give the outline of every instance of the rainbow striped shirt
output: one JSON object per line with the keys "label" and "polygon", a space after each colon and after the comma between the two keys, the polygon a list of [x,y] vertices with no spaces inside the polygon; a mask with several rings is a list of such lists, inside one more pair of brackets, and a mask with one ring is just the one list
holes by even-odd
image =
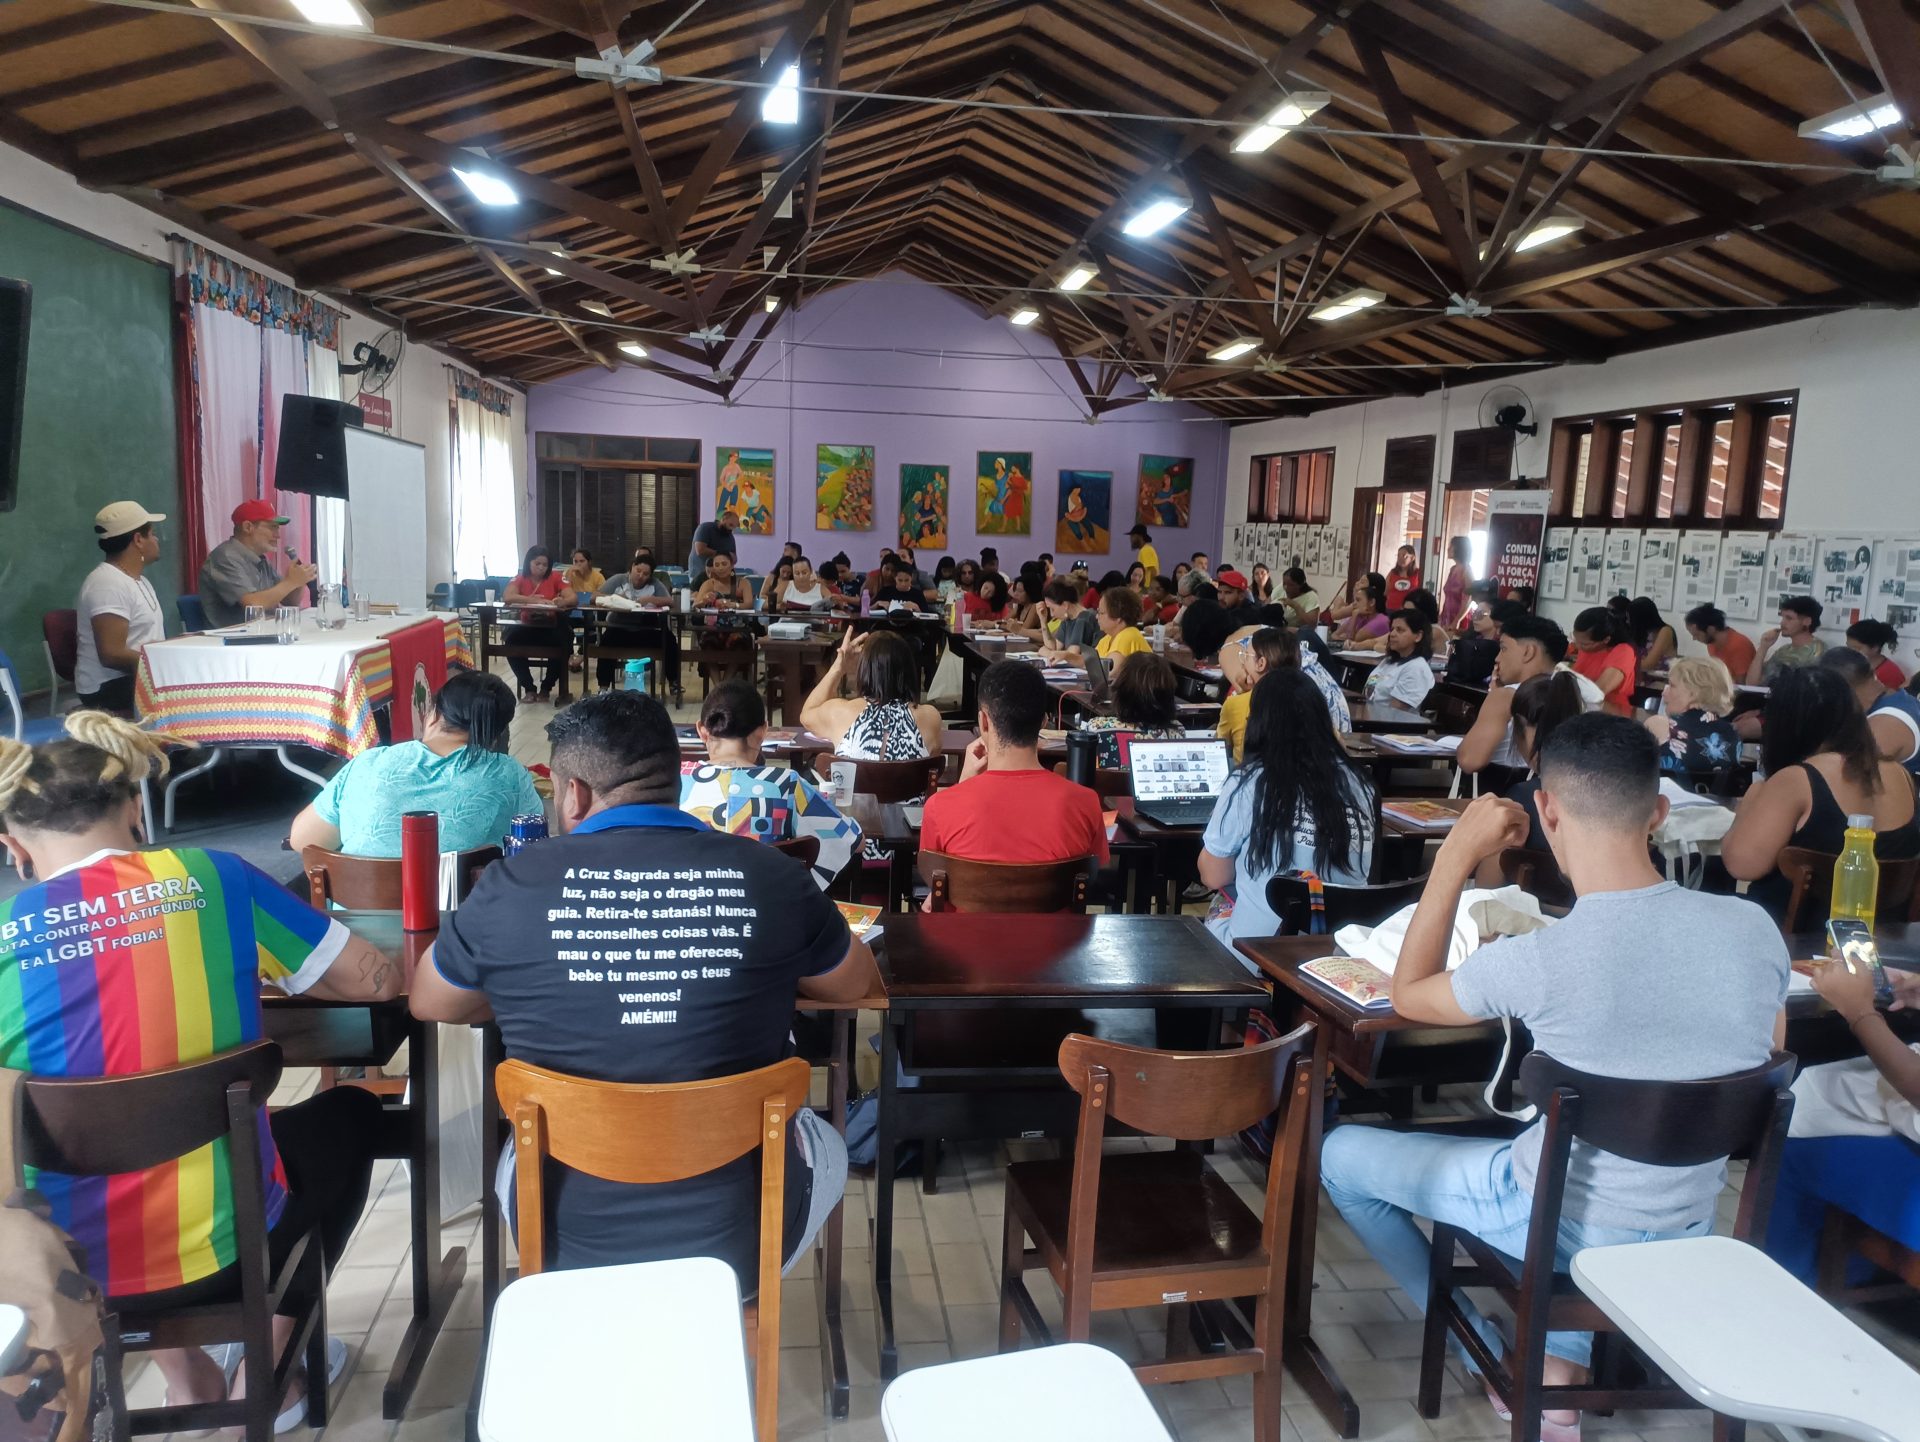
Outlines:
{"label": "rainbow striped shirt", "polygon": [[[200,1059],[260,1037],[259,980],[263,978],[297,994],[317,980],[345,944],[347,932],[236,855],[189,849],[100,852],[0,903],[0,1065],[42,1076],[92,1077],[130,1074]],[[55,1220],[84,1247],[90,1270],[112,1296],[184,1286],[233,1263],[237,1245],[225,1139],[142,1173],[75,1179],[44,1171],[27,1179],[49,1199]],[[260,1136],[270,1225],[278,1219],[286,1199],[285,1176],[263,1117]]]}

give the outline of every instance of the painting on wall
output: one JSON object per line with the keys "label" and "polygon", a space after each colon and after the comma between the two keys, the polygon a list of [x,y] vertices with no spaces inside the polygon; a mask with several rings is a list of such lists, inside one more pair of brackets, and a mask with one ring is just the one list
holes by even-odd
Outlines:
{"label": "painting on wall", "polygon": [[900,505],[899,534],[901,543],[916,549],[944,549],[948,544],[950,468],[944,465],[902,464],[900,476]]}
{"label": "painting on wall", "polygon": [[820,444],[817,449],[816,492],[816,530],[866,531],[874,527],[874,447],[867,445],[842,445]]}
{"label": "painting on wall", "polygon": [[976,530],[979,535],[1031,535],[1032,454],[1028,452],[1002,451],[982,451],[977,454]]}
{"label": "painting on wall", "polygon": [[738,535],[769,535],[773,534],[774,506],[775,454],[774,450],[734,446],[720,446],[715,453],[720,467],[716,477],[715,518],[731,508],[739,517]]}
{"label": "painting on wall", "polygon": [[1181,528],[1189,525],[1194,467],[1194,458],[1143,454],[1140,459],[1138,497],[1136,517],[1138,524],[1149,527]]}
{"label": "painting on wall", "polygon": [[1060,473],[1054,551],[1066,554],[1106,554],[1111,544],[1110,520],[1112,472],[1063,469]]}

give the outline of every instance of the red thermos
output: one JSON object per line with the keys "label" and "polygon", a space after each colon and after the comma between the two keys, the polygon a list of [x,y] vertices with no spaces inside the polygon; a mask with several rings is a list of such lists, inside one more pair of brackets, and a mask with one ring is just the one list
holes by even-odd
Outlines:
{"label": "red thermos", "polygon": [[410,932],[435,930],[439,923],[438,894],[439,854],[437,813],[429,811],[409,811],[402,815],[401,864],[403,930]]}

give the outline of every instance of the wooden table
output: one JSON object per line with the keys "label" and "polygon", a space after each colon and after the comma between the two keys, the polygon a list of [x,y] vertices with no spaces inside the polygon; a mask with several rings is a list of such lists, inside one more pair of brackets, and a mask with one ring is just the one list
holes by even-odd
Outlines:
{"label": "wooden table", "polygon": [[[411,1099],[383,1098],[385,1126],[376,1155],[407,1160],[410,1178],[412,1315],[401,1337],[382,1394],[382,1416],[390,1420],[402,1418],[467,1269],[465,1247],[442,1248],[440,1198],[438,1026],[412,1018],[405,999],[374,1003],[340,1003],[272,994],[262,997],[263,1034],[281,1046],[286,1063],[295,1066],[381,1066],[391,1061],[403,1041],[407,1045]],[[437,933],[405,933],[398,912],[342,911],[331,913],[356,935],[406,967],[408,978]],[[481,1178],[483,1193],[491,1193],[491,1176]]]}
{"label": "wooden table", "polygon": [[[897,1369],[891,1288],[894,1172],[902,1140],[1070,1136],[1077,1120],[1078,1100],[1057,1072],[1057,1042],[1071,1030],[1154,1045],[1162,1030],[1155,1016],[1182,1014],[1197,1023],[1179,1040],[1200,1048],[1216,1046],[1223,1017],[1264,1004],[1268,992],[1194,918],[1071,914],[1019,915],[911,913],[887,918],[879,960],[889,1005],[882,1033],[873,1250],[882,1380],[891,1380]],[[920,1082],[910,1089],[898,1085],[903,1064]]]}
{"label": "wooden table", "polygon": [[1352,701],[1349,706],[1353,732],[1363,734],[1384,733],[1407,734],[1424,734],[1431,729],[1431,720],[1420,712],[1397,701],[1388,700],[1378,702]]}
{"label": "wooden table", "polygon": [[[550,631],[553,639],[550,644],[510,643],[494,639],[494,627],[524,624],[518,619],[521,606],[482,602],[472,607],[477,624],[477,669],[487,673],[494,658],[517,658],[543,661],[549,665],[549,679],[554,682],[558,704],[563,705],[570,701],[568,661],[572,653],[575,630],[575,613],[558,614],[551,626],[541,628]],[[535,608],[540,615],[555,615],[551,608]]]}
{"label": "wooden table", "polygon": [[815,630],[805,639],[785,639],[769,635],[760,639],[759,650],[766,663],[769,681],[777,682],[781,725],[799,726],[802,704],[829,668],[842,643],[840,636]]}

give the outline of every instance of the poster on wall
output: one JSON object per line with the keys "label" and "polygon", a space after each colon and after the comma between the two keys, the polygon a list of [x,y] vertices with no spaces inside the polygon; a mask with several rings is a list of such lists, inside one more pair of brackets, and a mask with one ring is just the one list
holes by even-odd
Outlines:
{"label": "poster on wall", "polygon": [[1867,603],[1867,590],[1873,557],[1872,547],[1864,537],[1842,537],[1819,537],[1814,595],[1824,606],[1823,627],[1842,630],[1864,613]]}
{"label": "poster on wall", "polygon": [[976,479],[976,532],[981,535],[1031,535],[1032,453],[1012,451],[982,451],[977,454]]}
{"label": "poster on wall", "polygon": [[1648,530],[1641,538],[1634,596],[1647,596],[1663,612],[1673,609],[1677,574],[1679,536],[1676,532]]}
{"label": "poster on wall", "polygon": [[950,485],[950,468],[944,465],[910,464],[900,466],[900,541],[914,548],[939,550],[947,547]]}
{"label": "poster on wall", "polygon": [[1490,579],[1503,597],[1522,586],[1538,591],[1549,493],[1542,491],[1494,491],[1489,500],[1486,524],[1486,562]]}
{"label": "poster on wall", "polygon": [[1679,549],[1678,587],[1674,599],[1674,608],[1682,614],[1697,606],[1715,604],[1723,537],[1717,532],[1689,532],[1681,538]]}
{"label": "poster on wall", "polygon": [[1813,594],[1816,581],[1817,543],[1814,537],[1777,534],[1770,539],[1767,549],[1765,594],[1758,619],[1773,617],[1785,597]]}
{"label": "poster on wall", "polygon": [[1599,603],[1604,596],[1605,532],[1596,529],[1585,529],[1575,531],[1567,600],[1582,605]]}
{"label": "poster on wall", "polygon": [[1717,605],[1731,620],[1752,622],[1760,620],[1762,603],[1767,587],[1769,544],[1769,533],[1752,531],[1726,532],[1721,544]]}
{"label": "poster on wall", "polygon": [[[1065,554],[1106,554],[1111,544],[1110,528],[1112,473],[1104,471],[1060,470],[1054,550]],[[1237,527],[1243,534],[1249,527]]]}
{"label": "poster on wall", "polygon": [[1572,560],[1574,531],[1572,527],[1552,527],[1545,531],[1544,548],[1538,592],[1541,598],[1552,600],[1563,600],[1567,598],[1570,566]]}
{"label": "poster on wall", "polygon": [[1136,522],[1149,528],[1183,528],[1189,525],[1194,471],[1194,458],[1142,454],[1139,464]]}
{"label": "poster on wall", "polygon": [[844,445],[820,444],[817,449],[816,492],[816,530],[866,531],[874,528],[874,447],[867,445]]}
{"label": "poster on wall", "polygon": [[1887,621],[1906,636],[1920,619],[1920,540],[1878,539],[1873,542],[1874,562],[1868,610],[1872,616]]}
{"label": "poster on wall", "polygon": [[772,449],[722,446],[715,451],[720,467],[716,477],[715,506],[713,514],[717,517],[728,510],[734,510],[739,518],[738,535],[771,535],[774,529],[775,453]]}
{"label": "poster on wall", "polygon": [[1604,573],[1602,600],[1618,595],[1631,597],[1637,579],[1640,533],[1638,529],[1613,528],[1606,532]]}

